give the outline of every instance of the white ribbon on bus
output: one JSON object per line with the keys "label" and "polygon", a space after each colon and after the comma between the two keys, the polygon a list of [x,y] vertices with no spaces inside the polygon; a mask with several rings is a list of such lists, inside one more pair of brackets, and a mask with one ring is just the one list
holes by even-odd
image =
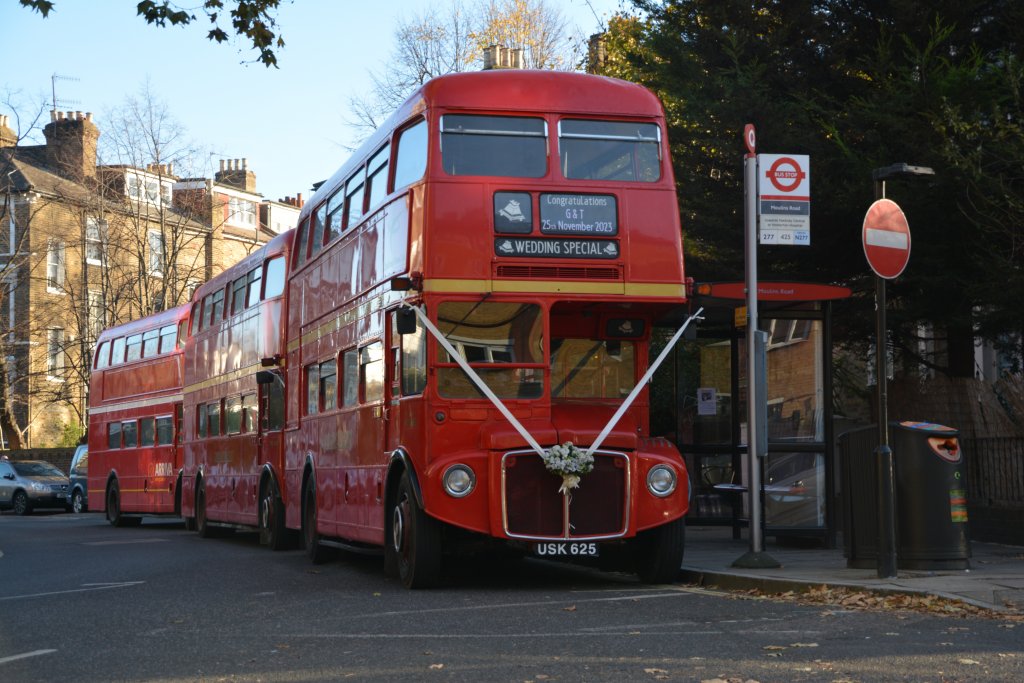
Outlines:
{"label": "white ribbon on bus", "polygon": [[[542,458],[545,454],[545,450],[509,410],[468,363],[454,348],[420,308],[407,303],[403,296],[400,305],[412,309],[424,326],[435,338],[466,374],[477,388],[483,393],[524,439]],[[681,337],[691,322],[695,320],[702,320],[703,306],[690,315],[669,341],[659,355],[586,451],[591,456],[600,446],[622,416],[629,408],[645,385],[649,382],[654,373]]]}

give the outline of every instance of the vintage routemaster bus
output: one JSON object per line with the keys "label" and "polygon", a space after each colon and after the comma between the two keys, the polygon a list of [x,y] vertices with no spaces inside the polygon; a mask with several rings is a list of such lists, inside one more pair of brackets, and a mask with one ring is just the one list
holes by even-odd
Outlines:
{"label": "vintage routemaster bus", "polygon": [[184,305],[106,330],[100,334],[94,355],[90,383],[89,431],[88,506],[91,511],[105,511],[107,519],[115,526],[135,525],[141,521],[141,515],[178,515],[181,507],[181,457],[180,440],[182,413],[183,347],[190,306]]}
{"label": "vintage routemaster bus", "polygon": [[[560,557],[627,556],[643,580],[658,582],[674,578],[682,561],[689,483],[683,459],[671,442],[650,434],[648,390],[641,382],[648,367],[652,326],[686,304],[680,224],[662,107],[652,92],[628,82],[578,73],[497,70],[439,77],[425,84],[305,204],[296,234],[288,283],[287,354],[273,365],[287,377],[284,501],[287,527],[302,530],[305,547],[315,562],[332,546],[384,549],[385,568],[411,587],[429,586],[441,579],[442,557],[462,542],[499,541],[522,552]],[[577,481],[570,481],[572,469],[561,456],[580,464]],[[252,485],[235,497],[251,499]],[[228,500],[227,481],[217,494]]]}
{"label": "vintage routemaster bus", "polygon": [[190,332],[185,345],[184,399],[184,462],[182,516],[204,537],[238,526],[259,528],[262,542],[275,549],[285,548],[290,536],[284,527],[284,470],[282,430],[284,426],[284,376],[274,369],[284,360],[287,305],[286,276],[293,233],[285,232],[201,286],[193,298]]}

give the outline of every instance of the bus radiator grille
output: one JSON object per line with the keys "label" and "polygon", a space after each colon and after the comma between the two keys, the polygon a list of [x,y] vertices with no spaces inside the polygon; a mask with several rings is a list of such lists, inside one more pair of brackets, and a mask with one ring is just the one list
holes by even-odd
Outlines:
{"label": "bus radiator grille", "polygon": [[583,477],[579,486],[571,492],[567,511],[563,494],[559,493],[560,479],[547,471],[540,457],[530,451],[506,455],[503,461],[504,502],[506,532],[513,537],[544,539],[603,537],[621,536],[626,532],[629,488],[628,460],[623,454],[596,452],[594,470]]}
{"label": "bus radiator grille", "polygon": [[496,276],[500,278],[528,279],[585,280],[619,281],[623,280],[621,269],[617,267],[557,266],[531,265],[497,265],[496,270]]}

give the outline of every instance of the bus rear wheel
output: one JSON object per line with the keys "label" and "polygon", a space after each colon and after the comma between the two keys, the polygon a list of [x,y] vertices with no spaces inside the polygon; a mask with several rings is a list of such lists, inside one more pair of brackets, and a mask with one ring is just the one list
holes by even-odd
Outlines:
{"label": "bus rear wheel", "polygon": [[302,518],[302,532],[304,548],[313,564],[322,564],[330,559],[330,550],[321,543],[321,537],[317,529],[317,520],[318,514],[316,496],[316,484],[314,476],[310,476],[304,486]]}
{"label": "bus rear wheel", "polygon": [[260,542],[275,551],[286,549],[288,544],[288,534],[285,526],[283,505],[276,485],[272,480],[262,487],[259,506],[259,520]]}
{"label": "bus rear wheel", "polygon": [[388,513],[389,525],[385,550],[385,568],[396,567],[399,578],[406,587],[412,589],[433,587],[439,583],[441,574],[441,524],[425,513],[417,504],[408,473],[403,473],[393,503]]}
{"label": "bus rear wheel", "polygon": [[633,542],[636,573],[644,583],[658,584],[675,582],[679,575],[685,550],[685,518],[681,517],[673,522],[639,533]]}

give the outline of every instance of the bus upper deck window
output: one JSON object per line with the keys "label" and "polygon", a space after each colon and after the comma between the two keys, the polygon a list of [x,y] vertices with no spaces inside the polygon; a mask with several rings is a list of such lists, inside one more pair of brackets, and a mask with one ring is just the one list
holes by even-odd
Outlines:
{"label": "bus upper deck window", "polygon": [[285,284],[285,266],[283,257],[275,257],[267,260],[265,265],[266,271],[264,279],[264,299],[270,299],[279,296],[283,293]]}
{"label": "bus upper deck window", "polygon": [[110,346],[108,342],[105,341],[100,343],[95,354],[95,366],[98,370],[109,366],[109,356]]}
{"label": "bus upper deck window", "polygon": [[342,226],[344,199],[344,192],[339,189],[327,200],[327,219],[325,243],[331,242],[341,234],[342,230]]}
{"label": "bus upper deck window", "polygon": [[368,207],[371,209],[379,205],[388,194],[387,187],[390,153],[390,146],[385,146],[370,159],[367,166],[367,181]]}
{"label": "bus upper deck window", "polygon": [[308,218],[302,221],[299,226],[296,235],[293,248],[295,252],[295,263],[296,267],[304,263],[306,256],[306,249],[308,230]]}
{"label": "bus upper deck window", "polygon": [[564,178],[634,182],[655,182],[661,178],[660,150],[661,132],[657,124],[588,120],[564,120],[559,123],[559,147],[560,165]]}
{"label": "bus upper deck window", "polygon": [[543,119],[528,117],[509,117],[449,114],[441,118],[441,151],[444,170],[450,175],[466,176],[470,175],[537,178],[545,175],[547,167],[547,125]]}
{"label": "bus upper deck window", "polygon": [[327,215],[327,202],[321,204],[318,208],[312,215],[312,228],[310,258],[316,255],[322,248],[324,244],[324,231]]}
{"label": "bus upper deck window", "polygon": [[177,337],[177,326],[172,324],[161,327],[160,330],[159,353],[164,354],[169,352],[175,348]]}
{"label": "bus upper deck window", "polygon": [[363,214],[364,180],[365,168],[360,168],[353,176],[348,179],[345,186],[345,219],[344,226],[346,230],[355,226]]}
{"label": "bus upper deck window", "polygon": [[427,157],[427,125],[425,119],[420,121],[399,133],[395,163],[394,186],[396,190],[412,184],[422,178],[426,169]]}

